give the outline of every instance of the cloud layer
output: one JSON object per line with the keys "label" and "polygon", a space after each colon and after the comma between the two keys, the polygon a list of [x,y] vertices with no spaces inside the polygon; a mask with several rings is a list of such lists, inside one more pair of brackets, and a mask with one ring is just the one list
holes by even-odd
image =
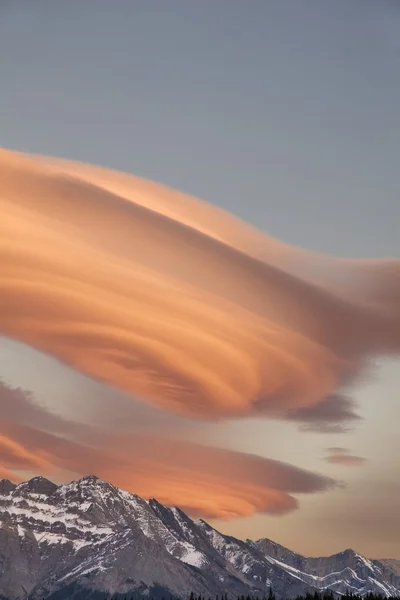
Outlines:
{"label": "cloud layer", "polygon": [[248,454],[199,445],[158,436],[136,436],[118,435],[70,422],[46,411],[38,405],[23,391],[0,383],[0,412],[8,416],[0,419],[0,476],[21,480],[21,472],[27,476],[38,472],[62,482],[78,476],[94,473],[126,489],[148,498],[153,497],[168,505],[178,505],[192,515],[228,519],[260,513],[279,515],[295,510],[298,505],[295,495],[321,492],[335,485],[332,479],[276,461]]}
{"label": "cloud layer", "polygon": [[400,353],[400,261],[346,261],[317,255],[276,242],[219,209],[153,183],[107,169],[41,157],[30,157],[4,150],[0,154],[0,332],[50,354],[89,375],[171,412],[202,419],[259,415],[312,423],[339,423],[357,418],[350,404],[344,398],[341,391],[358,377],[371,355]]}

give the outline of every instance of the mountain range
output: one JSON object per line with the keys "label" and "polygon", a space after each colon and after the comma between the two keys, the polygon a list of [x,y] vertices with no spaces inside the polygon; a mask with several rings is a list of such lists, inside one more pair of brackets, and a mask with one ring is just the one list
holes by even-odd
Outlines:
{"label": "mountain range", "polygon": [[288,598],[311,591],[329,590],[338,594],[349,591],[363,595],[372,592],[386,596],[400,595],[400,564],[394,560],[370,560],[349,549],[329,557],[307,558],[265,538],[254,541],[237,539],[219,532],[203,520],[193,520],[178,508],[165,506],[154,499],[147,500],[118,488],[93,475],[60,486],[40,476],[16,485],[6,479],[0,480],[0,596],[8,600],[49,598],[55,600],[91,598],[95,600],[117,595],[139,598],[149,596],[187,598],[191,592],[206,597],[225,594],[229,597],[241,595],[263,596],[272,588],[278,598]]}

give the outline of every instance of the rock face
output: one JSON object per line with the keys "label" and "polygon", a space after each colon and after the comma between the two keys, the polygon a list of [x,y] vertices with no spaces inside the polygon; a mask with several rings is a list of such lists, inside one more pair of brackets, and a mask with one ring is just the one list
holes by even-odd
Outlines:
{"label": "rock face", "polygon": [[384,565],[388,566],[393,570],[399,575],[400,575],[400,559],[382,559],[381,561]]}
{"label": "rock face", "polygon": [[271,586],[277,596],[286,598],[310,591],[329,589],[338,593],[348,590],[362,594],[372,591],[388,596],[400,593],[400,575],[389,561],[371,561],[350,550],[325,558],[305,558],[267,539],[243,541],[221,534],[202,520],[194,521],[178,508],[168,508],[153,499],[147,500],[119,489],[92,475],[59,487],[40,476],[16,486],[7,480],[0,481],[0,596],[12,600],[50,598],[54,600],[63,600],[72,596],[77,600],[90,597],[95,600],[120,594],[124,597],[163,596],[188,597],[190,592],[207,597],[226,593],[230,596],[266,594]]}

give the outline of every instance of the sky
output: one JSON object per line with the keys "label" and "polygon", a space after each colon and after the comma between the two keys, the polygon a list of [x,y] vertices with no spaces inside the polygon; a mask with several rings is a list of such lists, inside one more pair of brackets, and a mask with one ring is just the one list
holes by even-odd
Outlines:
{"label": "sky", "polygon": [[[0,453],[5,470],[48,473],[55,463],[66,472],[79,475],[78,465],[64,462],[63,450],[73,457],[89,439],[94,448],[98,429],[116,451],[105,456],[88,451],[86,469],[105,465],[104,476],[139,493],[156,495],[162,501],[183,505],[190,513],[203,515],[222,531],[245,538],[267,537],[307,555],[324,555],[352,547],[370,557],[400,557],[398,507],[400,458],[398,345],[388,359],[381,351],[388,340],[372,314],[342,312],[325,298],[321,308],[308,286],[312,278],[361,306],[370,291],[361,287],[364,276],[377,284],[373,301],[398,277],[398,270],[375,273],[374,264],[358,262],[345,269],[340,259],[400,258],[398,226],[400,219],[398,160],[400,149],[400,6],[397,1],[358,1],[270,0],[199,2],[149,0],[145,2],[93,0],[62,2],[20,0],[0,3],[0,143],[3,148],[95,164],[161,183],[228,211],[292,248],[303,248],[311,254],[290,251],[285,264],[263,257],[267,271],[257,275],[254,255],[265,243],[210,208],[203,225],[230,244],[229,252],[196,236],[191,243],[209,256],[204,264],[215,279],[190,280],[190,268],[173,253],[158,268],[157,286],[167,276],[179,277],[179,285],[196,285],[204,306],[205,329],[212,330],[211,316],[226,312],[228,293],[238,294],[231,311],[240,327],[234,332],[242,353],[235,354],[237,376],[224,395],[210,387],[199,403],[199,411],[187,411],[187,397],[169,405],[165,395],[142,388],[142,397],[113,373],[101,384],[95,361],[80,362],[41,336],[17,328],[7,310],[11,295],[2,307],[0,353],[1,401],[8,439]],[[271,405],[257,412],[249,400],[250,377],[246,377],[248,331],[258,336],[248,355],[257,357],[261,375],[279,367],[261,335],[267,316],[261,301],[273,289],[284,292],[282,305],[270,301],[274,325],[294,326],[286,318],[295,312],[301,288],[271,281],[276,264],[305,283],[308,305],[300,310],[302,332],[311,335],[313,313],[332,349],[334,323],[347,324],[349,334],[334,347],[344,361],[351,354],[362,364],[348,392],[354,405],[338,392],[329,407],[352,413],[347,420],[301,418]],[[306,349],[303,356],[313,387],[303,387],[288,362],[281,378],[291,392],[279,391],[285,409],[298,397],[318,394],[324,368],[342,384],[346,376]],[[161,221],[128,221],[136,228],[141,269],[157,255],[156,237],[142,235],[145,226],[159,227]],[[5,179],[9,169],[32,179],[29,189],[47,190],[43,171],[6,158]],[[76,192],[86,206],[83,178],[102,189],[96,174],[59,164],[78,180]],[[42,237],[43,247],[64,270],[65,246],[60,238]],[[49,464],[49,454],[55,451],[51,436],[74,437],[74,444],[58,451]],[[136,214],[147,219],[150,203],[162,193],[149,186],[143,189],[145,210]],[[13,210],[11,200],[25,201],[13,178],[9,198],[3,192],[4,210]],[[63,213],[66,223],[82,228],[84,210],[77,206],[74,213]],[[94,240],[102,221],[96,209],[85,227]],[[251,301],[232,287],[231,272],[252,291]],[[393,311],[392,329],[398,332],[398,293],[389,297]],[[120,285],[118,268],[107,273],[111,293]],[[18,250],[27,235],[19,225],[11,234]],[[37,453],[24,464],[28,437]],[[190,214],[199,223],[202,211],[190,203]],[[242,312],[256,307],[262,323]],[[180,227],[170,232],[177,244],[184,234]],[[285,351],[289,342],[281,336],[273,342]],[[239,250],[253,256],[245,264],[235,251]],[[139,180],[131,179],[128,187],[138,194]],[[91,265],[101,265],[101,254],[93,254]],[[31,270],[32,298],[38,272]],[[194,312],[187,313],[186,328],[194,323]],[[0,276],[4,297],[11,286]],[[222,349],[214,365],[225,365]],[[14,306],[22,306],[30,296],[24,294]],[[226,323],[225,335],[231,335],[233,325]],[[338,385],[326,388],[332,398]],[[232,233],[244,233],[240,244]],[[187,465],[181,456],[187,454],[193,463]],[[218,303],[208,295],[218,290]],[[272,397],[263,379],[263,393]],[[66,474],[53,473],[61,481]]]}

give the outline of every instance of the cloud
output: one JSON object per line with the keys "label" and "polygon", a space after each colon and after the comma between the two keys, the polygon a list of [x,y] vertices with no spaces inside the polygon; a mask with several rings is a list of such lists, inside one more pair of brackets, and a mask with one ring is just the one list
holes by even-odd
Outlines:
{"label": "cloud", "polygon": [[[14,470],[32,474],[39,472],[58,481],[66,481],[74,477],[94,473],[115,484],[147,498],[154,497],[168,505],[178,505],[192,515],[227,519],[259,513],[284,514],[298,507],[296,495],[323,492],[336,484],[332,479],[276,461],[254,455],[220,449],[158,436],[135,436],[117,435],[89,427],[74,424],[49,413],[34,403],[33,397],[2,383],[0,387],[0,408],[3,416],[14,398],[22,414],[24,403],[27,411],[21,422],[0,418],[0,461],[9,478],[13,478],[9,471]],[[29,424],[29,414],[41,412],[41,419],[35,425]],[[55,427],[59,435],[44,430],[50,426]]]}
{"label": "cloud", "polygon": [[287,416],[288,419],[300,422],[305,429],[329,433],[334,433],[348,431],[350,422],[358,422],[361,418],[355,411],[355,404],[352,398],[338,394],[333,394],[310,407],[302,407],[290,412]]}
{"label": "cloud", "polygon": [[22,481],[23,478],[19,475],[18,474],[3,467],[0,467],[0,479],[7,479],[14,482],[18,482]]}
{"label": "cloud", "polygon": [[348,449],[340,447],[332,447],[326,449],[329,454],[324,460],[332,464],[337,464],[347,466],[358,466],[363,465],[366,461],[366,459],[360,456],[352,455]]}
{"label": "cloud", "polygon": [[336,423],[338,427],[357,418],[349,401],[340,392],[362,373],[371,356],[400,353],[400,261],[346,261],[322,256],[287,246],[266,236],[219,209],[153,183],[110,170],[60,160],[26,156],[4,150],[0,152],[0,240],[0,332],[51,355],[90,376],[173,413],[199,419],[217,419],[255,415],[292,420],[321,428]]}

